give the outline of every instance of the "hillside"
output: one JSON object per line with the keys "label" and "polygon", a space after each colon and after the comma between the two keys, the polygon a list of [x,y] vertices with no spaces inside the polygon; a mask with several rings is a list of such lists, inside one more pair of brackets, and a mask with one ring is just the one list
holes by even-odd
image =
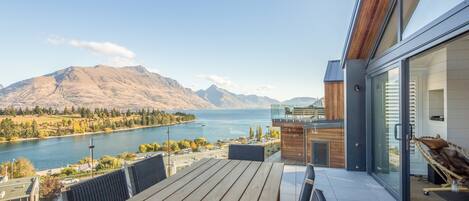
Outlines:
{"label": "hillside", "polygon": [[279,101],[265,96],[249,95],[236,94],[228,91],[224,89],[220,88],[215,85],[211,85],[210,87],[205,90],[200,90],[196,92],[198,96],[209,102],[217,107],[222,108],[236,109],[243,108],[269,108],[271,104],[278,104]]}
{"label": "hillside", "polygon": [[313,105],[318,99],[310,97],[296,97],[282,102],[282,104],[298,106],[306,106]]}
{"label": "hillside", "polygon": [[6,107],[10,106],[19,107],[32,107],[36,106],[58,108],[77,106],[94,108],[98,107],[126,109],[154,108],[161,109],[186,109],[213,108],[214,106],[210,103],[196,95],[193,91],[180,85],[177,81],[149,71],[142,66],[132,66],[119,68],[101,65],[91,67],[71,67],[42,76],[36,77],[15,83],[0,90],[0,107]]}

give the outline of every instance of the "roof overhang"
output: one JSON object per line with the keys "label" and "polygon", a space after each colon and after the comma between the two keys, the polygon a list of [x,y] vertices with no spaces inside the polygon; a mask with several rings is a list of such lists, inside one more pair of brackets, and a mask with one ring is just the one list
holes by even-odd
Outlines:
{"label": "roof overhang", "polygon": [[348,33],[344,50],[341,61],[342,68],[344,65],[344,61],[354,59],[365,59],[369,58],[376,41],[379,36],[388,11],[394,0],[357,0]]}

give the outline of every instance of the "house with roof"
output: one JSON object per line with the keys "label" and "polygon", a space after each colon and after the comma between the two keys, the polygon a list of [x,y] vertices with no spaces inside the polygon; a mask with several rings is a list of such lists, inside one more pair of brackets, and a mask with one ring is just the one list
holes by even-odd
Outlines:
{"label": "house with roof", "polygon": [[[281,158],[288,163],[297,164],[304,164],[311,163],[316,166],[341,168],[345,168],[344,137],[344,125],[344,73],[339,60],[328,61],[326,72],[324,78],[324,107],[309,106],[305,107],[279,105],[273,106],[272,124],[273,127],[279,127],[281,131]],[[286,115],[278,115],[283,112]]]}
{"label": "house with roof", "polygon": [[8,176],[6,176],[1,178],[0,183],[0,200],[11,201],[39,201],[39,177],[27,177],[12,179],[8,179]]}

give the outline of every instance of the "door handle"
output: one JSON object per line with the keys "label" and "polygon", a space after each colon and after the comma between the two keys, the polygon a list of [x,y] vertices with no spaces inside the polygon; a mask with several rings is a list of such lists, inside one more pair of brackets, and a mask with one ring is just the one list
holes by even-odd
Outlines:
{"label": "door handle", "polygon": [[401,140],[401,138],[398,138],[397,133],[397,127],[402,125],[400,124],[400,122],[399,124],[395,124],[394,127],[394,136],[396,140]]}

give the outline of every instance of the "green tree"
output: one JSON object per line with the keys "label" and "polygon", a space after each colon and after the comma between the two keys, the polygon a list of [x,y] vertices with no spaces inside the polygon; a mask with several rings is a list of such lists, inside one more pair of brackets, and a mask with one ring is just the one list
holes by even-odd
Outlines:
{"label": "green tree", "polygon": [[61,171],[61,174],[64,175],[69,176],[74,175],[78,173],[78,172],[79,171],[74,168],[70,167],[65,167],[67,168],[63,168]]}
{"label": "green tree", "polygon": [[258,127],[257,137],[257,141],[262,141],[263,137],[263,131],[261,126]]}
{"label": "green tree", "polygon": [[100,158],[96,167],[97,170],[101,170],[116,169],[121,167],[122,165],[122,164],[121,160],[115,157],[109,156],[110,155],[106,155]]}
{"label": "green tree", "polygon": [[254,139],[254,131],[251,126],[249,129],[249,139]]}
{"label": "green tree", "polygon": [[207,144],[207,140],[206,139],[202,137],[197,137],[199,138],[194,139],[194,141],[199,147],[201,146],[205,146]]}

